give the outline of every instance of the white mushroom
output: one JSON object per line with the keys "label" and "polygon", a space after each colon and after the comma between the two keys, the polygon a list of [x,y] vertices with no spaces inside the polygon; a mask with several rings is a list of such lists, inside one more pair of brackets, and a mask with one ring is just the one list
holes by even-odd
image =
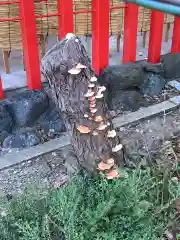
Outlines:
{"label": "white mushroom", "polygon": [[91,76],[90,82],[97,82],[97,79],[94,75],[92,78]]}
{"label": "white mushroom", "polygon": [[73,68],[69,70],[68,73],[73,74],[71,75],[76,75],[80,73],[81,71],[81,69],[79,68]]}
{"label": "white mushroom", "polygon": [[88,67],[80,63],[78,63],[76,67],[76,68],[83,69],[87,68]]}
{"label": "white mushroom", "polygon": [[90,103],[90,108],[95,108],[96,106],[95,102],[94,104],[93,102],[91,105]]}
{"label": "white mushroom", "polygon": [[99,88],[98,92],[102,93],[102,92],[106,91],[106,87],[104,86],[99,86]]}
{"label": "white mushroom", "polygon": [[92,97],[94,94],[94,92],[90,91],[89,91],[83,96],[88,97]]}
{"label": "white mushroom", "polygon": [[87,118],[89,117],[88,114],[84,114],[84,117]]}
{"label": "white mushroom", "polygon": [[110,138],[114,138],[116,135],[116,131],[114,130],[110,131],[108,131],[107,137]]}
{"label": "white mushroom", "polygon": [[100,124],[98,128],[97,129],[101,131],[106,129],[107,127],[107,125],[105,124]]}
{"label": "white mushroom", "polygon": [[95,96],[98,100],[99,99],[103,98],[103,94],[98,94]]}
{"label": "white mushroom", "polygon": [[75,35],[72,33],[67,33],[66,35],[66,39],[68,39],[68,40],[74,37]]}
{"label": "white mushroom", "polygon": [[120,151],[123,147],[123,145],[122,144],[118,144],[120,145],[116,145],[113,149],[112,147],[112,152],[116,152]]}
{"label": "white mushroom", "polygon": [[97,109],[95,108],[91,109],[90,110],[91,113],[96,113],[97,111]]}
{"label": "white mushroom", "polygon": [[88,85],[88,88],[94,88],[95,86],[95,84],[91,83]]}
{"label": "white mushroom", "polygon": [[110,165],[112,165],[112,167],[115,163],[114,159],[112,158],[111,158],[107,160],[107,164]]}

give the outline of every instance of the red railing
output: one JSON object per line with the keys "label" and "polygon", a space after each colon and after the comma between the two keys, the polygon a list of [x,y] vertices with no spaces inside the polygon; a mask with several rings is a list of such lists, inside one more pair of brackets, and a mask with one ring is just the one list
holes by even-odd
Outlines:
{"label": "red railing", "polygon": [[[8,1],[0,2],[0,5],[13,4],[19,4],[20,8],[20,17],[18,18],[0,19],[0,22],[15,21],[20,21],[21,23],[23,47],[24,50],[25,64],[27,76],[27,84],[29,89],[40,89],[41,87],[40,60],[39,62],[38,42],[37,38],[36,21],[37,18],[44,18],[58,16],[59,29],[58,30],[59,39],[63,39],[68,32],[73,32],[74,28],[73,23],[73,14],[92,13],[92,65],[97,76],[104,67],[108,66],[109,56],[109,15],[111,11],[121,8],[124,8],[124,29],[123,62],[124,63],[136,61],[137,28],[138,26],[138,6],[130,3],[118,6],[110,7],[110,0],[92,0],[92,10],[73,11],[73,0],[58,0],[58,7],[57,14],[51,14],[35,16],[34,7],[34,0],[20,0],[18,1]],[[151,25],[149,41],[148,61],[154,63],[159,62],[160,58],[162,39],[164,19],[164,13],[152,10],[151,19]],[[180,52],[180,17],[175,17],[171,52],[174,53]],[[4,95],[3,92],[1,80],[0,81],[0,98],[2,99]],[[42,0],[39,1],[43,4]]]}

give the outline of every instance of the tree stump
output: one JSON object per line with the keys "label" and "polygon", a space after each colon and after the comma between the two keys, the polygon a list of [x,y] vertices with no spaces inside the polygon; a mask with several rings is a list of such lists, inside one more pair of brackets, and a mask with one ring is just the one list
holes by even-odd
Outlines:
{"label": "tree stump", "polygon": [[49,82],[52,93],[52,97],[57,107],[63,115],[68,132],[70,136],[73,149],[81,166],[90,171],[96,170],[107,174],[107,178],[112,179],[110,178],[118,177],[117,166],[124,166],[123,147],[118,136],[113,128],[112,121],[104,100],[103,95],[106,88],[98,84],[97,79],[91,68],[91,63],[84,46],[79,38],[69,33],[66,38],[58,42],[51,50],[50,49],[42,60],[41,71],[45,78]]}

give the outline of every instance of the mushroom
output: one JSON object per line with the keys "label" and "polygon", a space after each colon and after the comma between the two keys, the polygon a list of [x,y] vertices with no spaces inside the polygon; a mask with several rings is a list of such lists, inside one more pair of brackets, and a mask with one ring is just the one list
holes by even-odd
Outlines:
{"label": "mushroom", "polygon": [[107,125],[105,124],[100,124],[98,128],[97,129],[101,131],[106,129],[107,127]]}
{"label": "mushroom", "polygon": [[92,97],[94,94],[94,92],[93,91],[89,91],[83,96],[90,98],[88,97]]}
{"label": "mushroom", "polygon": [[72,33],[67,33],[66,36],[67,41],[68,40],[74,37],[75,35]]}
{"label": "mushroom", "polygon": [[94,76],[90,78],[90,82],[97,82],[97,78]]}
{"label": "mushroom", "polygon": [[89,100],[92,101],[90,102],[95,101],[95,97],[93,94],[92,98],[91,96]]}
{"label": "mushroom", "polygon": [[97,92],[97,95],[95,96],[98,100],[99,99],[103,98],[103,94],[98,94]]}
{"label": "mushroom", "polygon": [[83,69],[87,68],[88,67],[80,63],[78,63],[76,67],[76,68]]}
{"label": "mushroom", "polygon": [[90,83],[88,86],[88,88],[94,88],[95,86],[95,84],[94,83]]}
{"label": "mushroom", "polygon": [[105,91],[106,91],[106,87],[104,86],[99,86],[99,88],[98,92],[101,93]]}
{"label": "mushroom", "polygon": [[97,131],[93,131],[92,134],[93,136],[97,136],[98,134],[98,132]]}
{"label": "mushroom", "polygon": [[117,170],[111,170],[107,175],[107,179],[109,180],[112,179],[120,177],[119,176],[119,174]]}
{"label": "mushroom", "polygon": [[71,75],[76,75],[80,73],[81,71],[81,69],[79,68],[73,68],[69,70],[68,73],[73,74]]}
{"label": "mushroom", "polygon": [[97,122],[99,122],[103,121],[103,117],[101,116],[96,116],[94,120]]}
{"label": "mushroom", "polygon": [[111,163],[110,165],[102,161],[98,164],[98,168],[97,169],[101,171],[103,171],[110,170],[112,167]]}
{"label": "mushroom", "polygon": [[112,165],[113,166],[115,162],[113,158],[111,158],[107,160],[107,164],[110,165]]}
{"label": "mushroom", "polygon": [[84,117],[87,118],[89,117],[88,114],[84,114]]}
{"label": "mushroom", "polygon": [[96,104],[94,103],[90,103],[90,108],[95,108],[96,106]]}
{"label": "mushroom", "polygon": [[113,149],[112,147],[112,152],[116,152],[120,151],[123,147],[123,145],[122,144],[118,144],[120,145],[116,145]]}
{"label": "mushroom", "polygon": [[93,108],[91,109],[90,110],[91,113],[96,113],[97,111],[97,109],[95,108]]}
{"label": "mushroom", "polygon": [[76,129],[81,133],[86,134],[90,132],[91,131],[87,126],[81,125]]}
{"label": "mushroom", "polygon": [[116,131],[114,130],[110,131],[108,131],[107,137],[110,138],[114,138],[116,135]]}

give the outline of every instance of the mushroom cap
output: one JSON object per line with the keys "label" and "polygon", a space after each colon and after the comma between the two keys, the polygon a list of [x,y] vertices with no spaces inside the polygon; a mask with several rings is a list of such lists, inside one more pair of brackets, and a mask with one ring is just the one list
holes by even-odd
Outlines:
{"label": "mushroom cap", "polygon": [[73,68],[69,70],[68,73],[73,74],[71,75],[76,75],[80,73],[81,71],[81,69],[79,68]]}
{"label": "mushroom cap", "polygon": [[113,166],[115,163],[114,159],[113,158],[109,158],[107,161],[107,165],[108,164]]}
{"label": "mushroom cap", "polygon": [[100,94],[96,93],[98,94],[95,96],[98,100],[99,99],[103,98],[103,94],[102,93]]}
{"label": "mushroom cap", "polygon": [[100,124],[98,128],[97,129],[101,131],[106,129],[107,127],[107,125],[105,124]]}
{"label": "mushroom cap", "polygon": [[101,171],[103,171],[110,170],[112,167],[112,165],[110,165],[102,161],[98,164],[98,168],[97,169]]}
{"label": "mushroom cap", "polygon": [[97,109],[95,108],[93,108],[91,109],[90,110],[91,113],[96,113],[97,111]]}
{"label": "mushroom cap", "polygon": [[90,78],[90,82],[96,82],[97,80],[98,79],[94,76]]}
{"label": "mushroom cap", "polygon": [[99,135],[97,131],[93,131],[92,134],[94,136],[95,136]]}
{"label": "mushroom cap", "polygon": [[103,121],[103,117],[101,116],[96,116],[94,120],[97,122],[99,122]]}
{"label": "mushroom cap", "polygon": [[83,69],[87,68],[88,67],[80,63],[78,63],[76,67],[76,68]]}
{"label": "mushroom cap", "polygon": [[67,33],[66,35],[66,39],[68,39],[68,40],[74,37],[75,35],[72,33]]}
{"label": "mushroom cap", "polygon": [[96,104],[94,103],[90,103],[90,108],[95,108],[96,106]]}
{"label": "mushroom cap", "polygon": [[88,114],[84,114],[84,117],[87,118],[89,117]]}
{"label": "mushroom cap", "polygon": [[98,92],[101,92],[99,93],[106,91],[106,87],[104,86],[99,86],[99,88]]}
{"label": "mushroom cap", "polygon": [[123,146],[122,144],[120,144],[116,145],[113,149],[112,147],[112,152],[117,152],[121,150],[122,150]]}
{"label": "mushroom cap", "polygon": [[108,131],[107,137],[110,138],[114,138],[116,135],[116,131],[114,130],[110,131]]}
{"label": "mushroom cap", "polygon": [[90,97],[91,97],[96,93],[92,91],[88,91],[84,96],[89,98]]}
{"label": "mushroom cap", "polygon": [[107,174],[107,178],[108,180],[112,179],[120,177],[119,176],[119,174],[117,170],[115,169],[113,170],[112,170]]}
{"label": "mushroom cap", "polygon": [[89,83],[88,88],[94,88],[95,86],[95,84],[93,83]]}
{"label": "mushroom cap", "polygon": [[78,127],[77,126],[77,130],[81,133],[86,134],[90,132],[91,131],[87,126],[81,125]]}

